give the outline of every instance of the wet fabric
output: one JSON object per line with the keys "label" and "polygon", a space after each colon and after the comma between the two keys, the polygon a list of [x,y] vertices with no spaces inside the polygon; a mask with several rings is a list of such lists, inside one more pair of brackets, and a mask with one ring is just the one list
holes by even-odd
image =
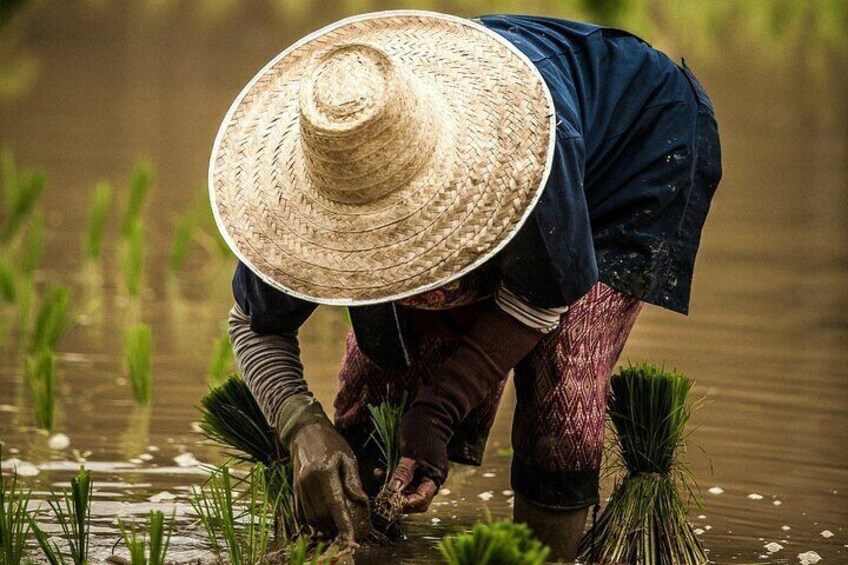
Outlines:
{"label": "wet fabric", "polygon": [[[512,466],[512,485],[514,490],[532,502],[547,507],[564,509],[585,507],[597,502],[606,402],[609,391],[609,378],[642,305],[638,300],[599,283],[563,315],[558,328],[545,336],[529,356],[515,368],[514,379],[518,398],[512,435],[514,454]],[[367,404],[380,404],[387,395],[396,403],[406,393],[407,401],[412,400],[419,385],[429,380],[442,363],[456,348],[456,340],[429,333],[419,336],[411,353],[409,369],[381,370],[359,349],[354,333],[349,332],[344,360],[339,373],[339,388],[335,401],[335,424],[363,461],[372,462],[379,460],[378,448],[369,440],[372,430]],[[505,380],[464,420],[451,439],[448,451],[450,461],[479,466],[503,391]],[[443,316],[452,316],[451,310],[444,310]]]}
{"label": "wet fabric", "polygon": [[[711,102],[692,73],[640,39],[624,31],[553,18],[515,15],[494,15],[475,18],[519,48],[539,70],[551,91],[556,111],[556,145],[552,172],[534,214],[536,226],[532,225],[501,253],[505,286],[541,306],[552,306],[559,300],[566,305],[582,295],[598,280],[647,302],[681,313],[688,312],[692,274],[703,224],[721,174],[719,141]],[[546,250],[548,266],[545,259],[533,256]]]}

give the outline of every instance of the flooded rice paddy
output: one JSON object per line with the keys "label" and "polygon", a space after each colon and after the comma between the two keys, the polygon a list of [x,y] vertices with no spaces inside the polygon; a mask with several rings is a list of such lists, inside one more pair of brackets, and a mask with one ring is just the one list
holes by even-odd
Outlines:
{"label": "flooded rice paddy", "polygon": [[[181,560],[212,557],[188,505],[189,489],[207,476],[199,464],[224,462],[217,449],[203,444],[194,427],[214,347],[232,300],[229,284],[234,262],[220,253],[213,238],[199,230],[184,265],[175,273],[167,266],[176,228],[191,210],[203,210],[206,163],[218,123],[238,90],[265,62],[300,35],[349,13],[397,6],[391,3],[201,2],[61,2],[53,0],[26,9],[1,38],[3,63],[24,61],[26,68],[0,100],[0,142],[12,150],[21,165],[44,170],[49,180],[41,202],[45,223],[45,254],[35,274],[37,286],[58,282],[71,286],[75,324],[57,345],[55,431],[68,439],[35,430],[23,356],[10,332],[0,344],[0,428],[5,466],[16,464],[40,497],[69,481],[83,458],[94,476],[94,553],[100,560],[118,539],[114,518],[144,517],[150,509],[177,510],[178,525],[171,558]],[[650,39],[671,55],[684,54],[714,99],[722,135],[725,175],[707,225],[697,267],[689,318],[647,307],[637,323],[621,360],[665,362],[696,380],[695,395],[709,400],[693,417],[689,457],[704,494],[705,509],[693,508],[691,517],[715,563],[800,563],[815,552],[823,563],[848,563],[848,177],[848,67],[845,52],[819,40],[813,25],[801,24],[776,39],[742,20],[726,22],[717,37],[695,32],[698,24],[659,13]],[[360,553],[357,563],[434,562],[436,542],[445,534],[483,519],[510,515],[509,428],[514,398],[510,390],[501,408],[482,468],[456,468],[429,513],[408,520],[408,542]],[[129,172],[140,156],[155,166],[156,178],[144,216],[146,266],[140,299],[128,298],[121,272],[119,217]],[[346,325],[341,310],[321,308],[300,335],[308,381],[325,406],[331,406]],[[138,407],[129,388],[123,352],[123,329],[143,320],[153,331],[153,403]],[[115,217],[109,219],[103,260],[86,261],[81,245],[96,181],[106,178],[116,186]],[[427,2],[425,7],[458,13],[519,11],[514,4]],[[569,16],[554,3],[536,3],[534,10]]]}

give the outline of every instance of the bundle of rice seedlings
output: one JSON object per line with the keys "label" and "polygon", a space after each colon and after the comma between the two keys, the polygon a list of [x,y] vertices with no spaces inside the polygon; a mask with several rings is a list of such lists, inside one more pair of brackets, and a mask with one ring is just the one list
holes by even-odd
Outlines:
{"label": "bundle of rice seedlings", "polygon": [[378,445],[385,468],[385,476],[383,488],[378,494],[373,503],[371,513],[372,522],[376,530],[387,535],[392,539],[402,538],[402,532],[399,528],[399,520],[402,512],[403,500],[402,494],[388,489],[388,483],[399,462],[399,434],[406,401],[406,392],[402,396],[398,402],[392,402],[390,389],[387,389],[386,399],[378,405],[367,405],[374,429],[370,439]]}
{"label": "bundle of rice seedlings", "polygon": [[84,247],[86,255],[89,259],[96,259],[100,257],[102,253],[104,235],[109,215],[109,210],[111,203],[113,190],[111,184],[106,181],[100,181],[95,186],[91,207],[88,219],[86,236],[84,242]]}
{"label": "bundle of rice seedlings", "polygon": [[49,505],[67,543],[67,553],[61,551],[55,540],[51,539],[38,525],[33,515],[29,515],[29,522],[38,544],[48,562],[52,565],[88,565],[90,525],[90,514],[93,485],[89,471],[83,465],[77,475],[71,481],[70,491],[64,488],[60,500],[48,500]]}
{"label": "bundle of rice seedlings", "polygon": [[471,532],[447,536],[437,546],[446,563],[450,565],[540,565],[544,563],[551,549],[533,538],[530,528],[523,524],[516,524],[507,519],[492,523],[476,523]]}
{"label": "bundle of rice seedlings", "polygon": [[131,565],[164,565],[166,553],[168,549],[173,528],[173,514],[168,524],[162,511],[150,511],[147,522],[146,533],[141,535],[137,530],[135,522],[127,526],[119,520],[119,527],[123,541],[129,552]]}
{"label": "bundle of rice seedlings", "polygon": [[[8,479],[0,473],[0,565],[16,565],[22,562],[24,552],[26,548],[26,541],[30,528],[28,517],[27,508],[31,495],[31,491],[25,490],[18,480],[17,473],[14,469]],[[0,443],[0,461],[2,458],[2,443]]]}
{"label": "bundle of rice seedlings", "polygon": [[684,433],[692,408],[687,396],[693,383],[685,375],[647,364],[623,368],[611,378],[612,395],[609,404],[609,416],[618,435],[614,450],[620,461],[618,465],[624,472],[595,527],[594,536],[590,530],[581,542],[580,553],[581,561],[643,565],[695,565],[708,563],[704,548],[688,522],[688,511],[684,491],[701,506],[690,485],[691,472],[683,459],[686,448]]}
{"label": "bundle of rice seedlings", "polygon": [[206,437],[223,447],[227,455],[238,461],[261,465],[265,473],[264,481],[275,504],[275,531],[280,540],[292,540],[303,529],[295,514],[292,485],[293,473],[286,448],[281,443],[275,430],[267,421],[258,404],[242,378],[234,373],[221,385],[211,389],[201,401],[201,419],[200,426]]}
{"label": "bundle of rice seedlings", "polygon": [[43,349],[28,358],[26,364],[26,377],[32,396],[35,421],[38,428],[49,431],[53,429],[55,394],[55,366],[53,353],[48,349]]}
{"label": "bundle of rice seedlings", "polygon": [[133,225],[139,221],[151,186],[153,182],[153,166],[148,162],[142,161],[137,163],[131,174],[129,190],[129,197],[126,210],[123,218],[121,231],[125,237],[129,235]]}
{"label": "bundle of rice seedlings", "polygon": [[275,501],[269,497],[265,482],[265,472],[262,464],[257,464],[246,478],[240,480],[231,476],[230,469],[226,464],[214,472],[206,484],[194,491],[191,503],[203,526],[216,553],[225,554],[228,561],[234,565],[251,565],[264,562],[269,549],[269,537],[275,513]]}
{"label": "bundle of rice seedlings", "polygon": [[127,291],[130,296],[138,296],[142,288],[142,280],[144,272],[144,250],[142,236],[143,231],[141,220],[137,218],[132,221],[126,229],[125,238],[121,260],[121,265],[124,277],[124,280]]}
{"label": "bundle of rice seedlings", "polygon": [[126,329],[124,342],[129,378],[134,398],[137,403],[143,405],[149,404],[152,400],[151,340],[151,334],[150,327],[145,324],[140,324]]}
{"label": "bundle of rice seedlings", "polygon": [[69,289],[61,285],[55,285],[48,290],[47,294],[41,302],[36,318],[30,345],[30,352],[36,352],[45,349],[54,349],[59,340],[70,325],[69,307],[71,298]]}

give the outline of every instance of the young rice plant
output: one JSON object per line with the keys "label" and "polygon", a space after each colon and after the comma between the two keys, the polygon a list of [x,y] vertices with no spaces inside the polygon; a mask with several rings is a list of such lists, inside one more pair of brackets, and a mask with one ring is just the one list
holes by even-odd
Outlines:
{"label": "young rice plant", "polygon": [[89,471],[82,466],[80,471],[71,481],[71,490],[64,489],[60,498],[47,501],[61,530],[68,547],[67,552],[61,551],[57,543],[48,536],[38,525],[33,514],[28,518],[37,542],[50,565],[87,565],[89,552],[90,520],[91,501],[93,485]]}
{"label": "young rice plant", "polygon": [[153,182],[153,167],[149,162],[145,161],[138,162],[131,174],[129,189],[129,196],[127,205],[123,219],[121,231],[125,237],[129,236],[134,224],[140,222],[141,217],[146,200]]}
{"label": "young rice plant", "polygon": [[403,496],[399,493],[388,489],[388,482],[399,461],[399,433],[406,402],[406,392],[397,403],[391,401],[391,390],[387,388],[386,398],[378,405],[368,405],[372,423],[374,428],[371,438],[377,445],[381,453],[385,467],[385,478],[383,487],[374,500],[371,511],[371,516],[376,532],[387,535],[391,539],[400,539],[403,535],[399,525],[403,503]]}
{"label": "young rice plant", "polygon": [[67,287],[60,285],[55,285],[48,290],[46,295],[40,303],[30,344],[30,352],[36,352],[46,349],[53,350],[62,336],[70,325],[69,307],[71,298],[70,291]]}
{"label": "young rice plant", "polygon": [[248,476],[240,480],[230,473],[230,468],[226,465],[215,471],[204,486],[195,489],[191,501],[192,506],[207,534],[214,550],[220,554],[225,554],[228,562],[234,565],[251,565],[264,562],[270,547],[270,538],[275,512],[276,501],[269,497],[265,482],[266,473],[262,465],[257,463]]}
{"label": "young rice plant", "polygon": [[152,381],[151,356],[152,343],[150,326],[143,324],[139,324],[128,328],[125,332],[124,346],[129,378],[134,399],[138,404],[147,405],[152,401]]}
{"label": "young rice plant", "polygon": [[26,366],[26,377],[31,393],[36,426],[41,429],[49,431],[53,429],[55,394],[55,365],[53,353],[48,349],[42,349],[27,359]]}
{"label": "young rice plant", "polygon": [[[27,507],[31,497],[31,492],[23,488],[18,481],[17,471],[12,470],[11,475],[8,479],[0,472],[0,565],[17,565],[23,562],[23,555],[26,548],[26,539],[30,529]],[[0,459],[2,459],[2,443],[0,443]]]}
{"label": "young rice plant", "polygon": [[168,523],[162,511],[151,511],[148,517],[145,535],[138,532],[134,521],[128,526],[119,520],[119,527],[123,541],[129,552],[131,565],[164,565],[166,553],[168,549],[173,528],[173,515]]}
{"label": "young rice plant", "polygon": [[102,252],[104,236],[109,215],[109,210],[111,203],[113,190],[111,184],[106,181],[100,181],[95,186],[87,224],[87,230],[84,242],[84,247],[86,255],[89,259],[96,259],[100,257]]}

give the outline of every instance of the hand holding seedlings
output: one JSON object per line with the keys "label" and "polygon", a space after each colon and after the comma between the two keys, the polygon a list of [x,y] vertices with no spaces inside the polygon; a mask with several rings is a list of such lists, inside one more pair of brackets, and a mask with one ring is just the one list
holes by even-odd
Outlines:
{"label": "hand holding seedlings", "polygon": [[439,488],[435,481],[425,474],[420,472],[424,470],[419,462],[407,457],[402,457],[389,483],[388,489],[390,493],[402,495],[402,513],[422,513],[427,511]]}
{"label": "hand holding seedlings", "polygon": [[370,528],[368,498],[361,485],[356,459],[349,445],[334,428],[318,403],[307,397],[296,396],[287,400],[280,411],[289,416],[281,420],[287,423],[279,432],[281,440],[291,453],[294,475],[294,488],[296,512],[309,524],[325,534],[336,536],[341,545],[352,544],[368,535]]}

